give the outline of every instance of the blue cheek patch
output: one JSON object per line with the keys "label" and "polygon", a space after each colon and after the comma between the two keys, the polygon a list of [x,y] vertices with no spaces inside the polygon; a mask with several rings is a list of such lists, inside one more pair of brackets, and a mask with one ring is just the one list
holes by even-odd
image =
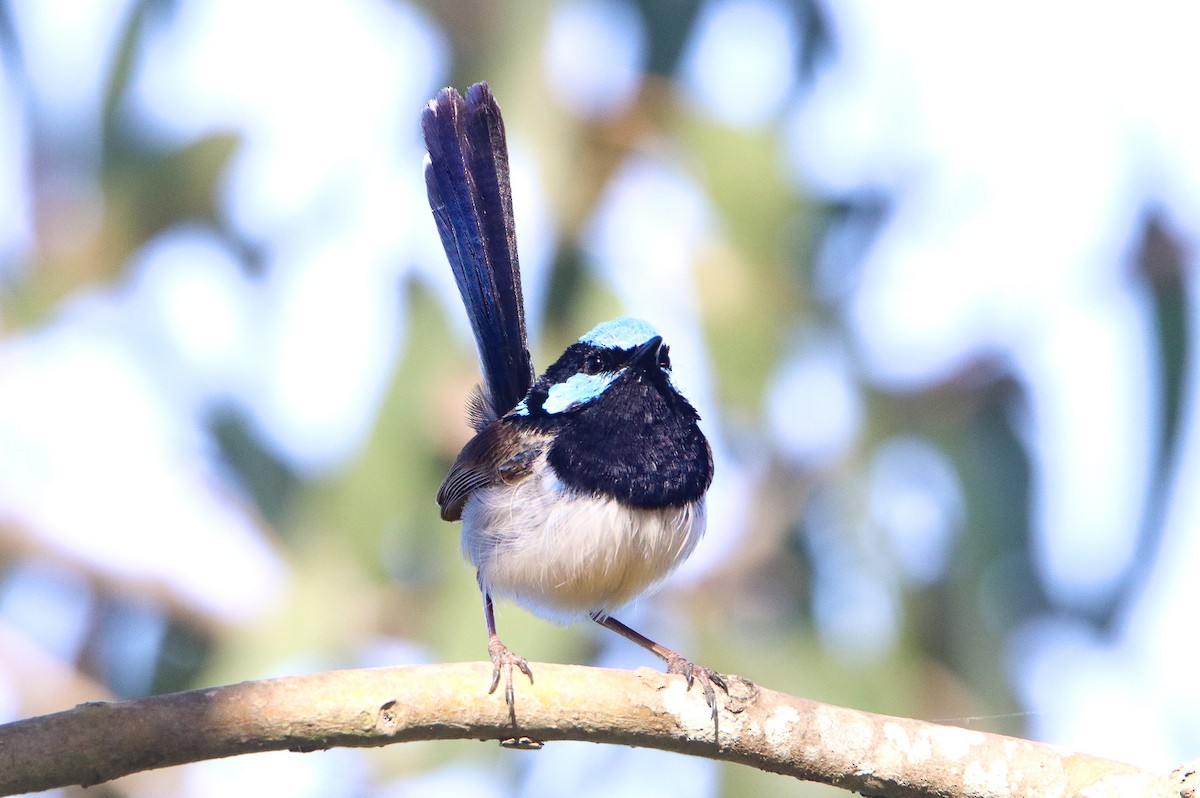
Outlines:
{"label": "blue cheek patch", "polygon": [[[578,373],[573,375],[565,381],[551,386],[546,399],[542,406],[543,411],[549,414],[556,414],[592,400],[601,395],[618,376],[616,372],[603,372],[593,375]],[[529,412],[526,406],[525,413]]]}
{"label": "blue cheek patch", "polygon": [[631,349],[643,344],[658,334],[654,327],[642,320],[630,317],[622,317],[599,324],[580,338],[580,342],[603,348],[622,349]]}

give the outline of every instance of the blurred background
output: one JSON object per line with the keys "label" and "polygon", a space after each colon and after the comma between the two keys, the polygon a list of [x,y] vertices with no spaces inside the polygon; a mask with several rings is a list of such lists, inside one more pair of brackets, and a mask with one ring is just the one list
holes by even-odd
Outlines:
{"label": "blurred background", "polygon": [[[473,345],[423,194],[418,114],[439,87],[489,80],[505,112],[535,363],[543,366],[596,322],[625,313],[647,317],[667,336],[679,378],[701,411],[717,457],[708,538],[668,586],[619,617],[712,668],[820,701],[1031,737],[1163,769],[1200,754],[1200,681],[1196,680],[1200,497],[1195,256],[1200,226],[1200,112],[1194,101],[1196,12],[1183,4],[994,3],[741,0],[428,1],[16,0],[0,8],[0,720],[51,712],[79,703],[328,669],[486,658],[486,638],[475,580],[432,496],[468,432],[464,402],[478,376]],[[844,795],[740,767],[634,749],[555,743],[534,754],[467,742],[245,757],[137,775],[87,792],[89,796]],[[591,624],[559,627],[502,604],[497,620],[505,642],[532,660],[659,667],[646,653]]]}

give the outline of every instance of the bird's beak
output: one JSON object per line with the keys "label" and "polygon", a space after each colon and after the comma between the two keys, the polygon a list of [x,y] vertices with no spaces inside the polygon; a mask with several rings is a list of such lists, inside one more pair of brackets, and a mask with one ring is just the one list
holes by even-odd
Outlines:
{"label": "bird's beak", "polygon": [[654,336],[639,347],[632,354],[629,361],[629,365],[634,366],[650,367],[656,365],[659,351],[663,342],[662,336]]}

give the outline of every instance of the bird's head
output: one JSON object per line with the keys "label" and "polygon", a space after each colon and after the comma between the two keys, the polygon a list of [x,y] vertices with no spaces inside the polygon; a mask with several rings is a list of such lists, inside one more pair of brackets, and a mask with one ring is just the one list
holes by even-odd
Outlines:
{"label": "bird's head", "polygon": [[680,395],[672,379],[669,348],[654,328],[640,319],[622,317],[598,325],[573,344],[534,382],[525,398],[512,411],[515,415],[548,418],[568,415],[591,405],[610,392],[618,384],[631,382],[653,387],[658,393]]}

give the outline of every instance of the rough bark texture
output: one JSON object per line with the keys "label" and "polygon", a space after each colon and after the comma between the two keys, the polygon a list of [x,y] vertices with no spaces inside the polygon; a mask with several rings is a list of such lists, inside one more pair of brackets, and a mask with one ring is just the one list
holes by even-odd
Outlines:
{"label": "rough bark texture", "polygon": [[877,796],[1187,796],[1196,796],[1197,776],[1192,766],[1165,775],[1020,739],[836,707],[771,691],[733,677],[716,725],[697,690],[687,691],[683,678],[644,669],[632,672],[536,663],[536,684],[519,683],[514,727],[501,695],[488,695],[490,662],[334,672],[245,683],[116,703],[87,703],[67,711],[0,726],[0,794],[8,795],[75,784],[90,785],[146,769],[267,750],[309,751],[337,746],[376,746],[415,740],[452,739],[501,740],[521,748],[555,740],[580,740],[655,748],[728,761]]}

